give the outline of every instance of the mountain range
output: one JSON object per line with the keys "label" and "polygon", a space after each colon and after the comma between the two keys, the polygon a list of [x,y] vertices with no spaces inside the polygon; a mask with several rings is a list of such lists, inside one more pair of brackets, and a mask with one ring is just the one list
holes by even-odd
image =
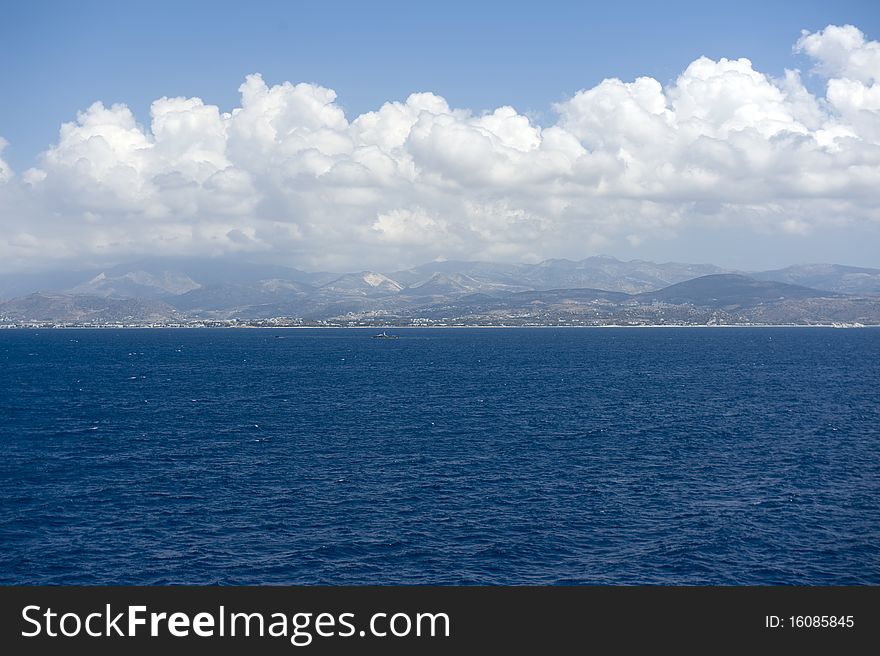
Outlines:
{"label": "mountain range", "polygon": [[308,272],[282,266],[224,259],[146,259],[107,268],[0,277],[0,323],[49,322],[74,323],[216,321],[261,321],[281,318],[299,322],[330,322],[335,324],[428,323],[676,323],[820,323],[843,322],[880,323],[880,270],[831,264],[799,265],[777,270],[754,272],[729,271],[710,264],[655,263],[641,260],[623,261],[602,255],[576,261],[556,259],[530,264],[448,261],[427,263],[414,268],[389,272],[365,271],[344,273]]}

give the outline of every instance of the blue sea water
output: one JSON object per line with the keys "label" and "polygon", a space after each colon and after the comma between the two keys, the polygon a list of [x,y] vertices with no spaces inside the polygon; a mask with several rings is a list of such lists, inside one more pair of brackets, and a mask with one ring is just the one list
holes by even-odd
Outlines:
{"label": "blue sea water", "polygon": [[788,329],[669,329],[401,329],[399,341],[372,340],[370,331],[352,329],[278,330],[0,330],[0,583],[15,584],[329,584],[421,583],[559,584],[880,584],[880,330]]}

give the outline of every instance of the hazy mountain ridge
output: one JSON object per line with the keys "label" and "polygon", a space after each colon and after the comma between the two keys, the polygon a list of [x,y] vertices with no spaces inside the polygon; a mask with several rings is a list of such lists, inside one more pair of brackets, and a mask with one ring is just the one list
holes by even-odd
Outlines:
{"label": "hazy mountain ridge", "polygon": [[[676,284],[654,292],[631,294],[592,289],[578,289],[520,292],[502,298],[474,295],[416,310],[413,314],[431,321],[450,324],[561,325],[766,324],[816,324],[849,323],[880,324],[880,297],[858,297],[782,283],[755,280],[738,274],[714,274]],[[396,317],[387,317],[392,324]]]}
{"label": "hazy mountain ridge", "polygon": [[689,304],[700,306],[720,307],[729,306],[751,306],[756,304],[784,300],[793,300],[818,297],[833,298],[840,294],[793,284],[773,281],[763,281],[739,274],[713,274],[674,284],[660,290],[638,294],[636,298],[646,301],[657,301],[672,304]]}
{"label": "hazy mountain ridge", "polygon": [[758,272],[750,275],[759,280],[770,280],[802,285],[819,289],[852,294],[880,295],[880,269],[874,269],[831,264],[813,264],[809,265],[798,265],[777,270]]}
{"label": "hazy mountain ridge", "polygon": [[106,268],[14,274],[0,276],[0,300],[41,292],[95,295],[116,298],[139,298],[149,295],[159,297],[180,295],[202,287],[254,285],[267,280],[281,280],[310,286],[323,284],[341,275],[336,273],[306,272],[294,268],[275,265],[266,265],[220,258],[153,258],[133,261]]}
{"label": "hazy mountain ridge", "polygon": [[[0,320],[78,322],[115,320],[148,321],[263,319],[278,317],[333,321],[402,320],[451,317],[478,321],[514,319],[559,322],[562,317],[616,321],[635,316],[639,319],[702,321],[700,312],[726,312],[725,320],[747,322],[760,315],[775,322],[818,322],[832,316],[841,321],[880,322],[874,315],[874,303],[880,300],[880,270],[834,265],[806,265],[748,275],[726,272],[713,265],[622,261],[602,256],[577,261],[549,260],[536,264],[495,264],[484,262],[436,262],[388,274],[367,270],[355,273],[308,273],[293,268],[218,260],[145,260],[104,270],[34,278],[40,283],[66,281],[66,288],[23,295],[0,303]],[[826,287],[819,289],[792,281],[816,280]],[[674,306],[692,308],[686,312],[667,309]],[[7,282],[0,280],[0,289],[15,288]]]}
{"label": "hazy mountain ridge", "polygon": [[[579,261],[553,259],[534,264],[445,261],[427,263],[410,269],[391,272],[365,271],[358,273],[306,272],[294,268],[215,258],[157,258],[137,261],[103,269],[0,276],[0,298],[7,299],[37,292],[84,294],[122,298],[162,297],[180,295],[203,287],[242,286],[259,286],[270,281],[295,284],[301,289],[324,289],[331,292],[367,294],[426,291],[429,280],[459,289],[446,291],[497,293],[572,288],[591,288],[635,294],[661,289],[670,285],[703,276],[722,273],[742,273],[756,279],[783,282],[843,293],[880,294],[880,270],[831,264],[798,265],[777,270],[757,272],[730,271],[710,264],[656,263],[640,260],[623,261],[607,256],[592,256]],[[368,283],[364,277],[371,277],[377,284]]]}
{"label": "hazy mountain ridge", "polygon": [[66,322],[70,323],[159,322],[177,321],[183,319],[185,315],[166,303],[148,299],[114,299],[100,296],[35,293],[27,296],[0,303],[0,321],[21,322]]}
{"label": "hazy mountain ridge", "polygon": [[113,275],[102,272],[90,280],[75,286],[69,292],[73,294],[95,295],[112,298],[160,298],[164,296],[184,294],[195,289],[199,289],[202,285],[194,281],[187,275],[170,271],[166,271],[156,274],[140,270],[126,272],[120,275]]}

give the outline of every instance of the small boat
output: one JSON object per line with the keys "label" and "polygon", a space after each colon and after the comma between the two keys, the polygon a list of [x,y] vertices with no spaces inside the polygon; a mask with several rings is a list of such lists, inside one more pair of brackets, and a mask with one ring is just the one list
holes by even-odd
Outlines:
{"label": "small boat", "polygon": [[383,331],[384,332],[374,335],[373,334],[373,339],[382,339],[384,340],[399,339],[399,335],[390,335]]}

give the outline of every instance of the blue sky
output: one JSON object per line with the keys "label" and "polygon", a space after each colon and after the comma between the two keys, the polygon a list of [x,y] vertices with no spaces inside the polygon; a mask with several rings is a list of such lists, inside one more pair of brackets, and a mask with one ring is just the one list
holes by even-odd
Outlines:
{"label": "blue sky", "polygon": [[785,67],[809,69],[809,63],[791,51],[801,29],[818,30],[829,24],[855,24],[874,38],[880,37],[880,3],[863,0],[740,1],[735,3],[630,1],[602,2],[462,2],[422,3],[410,1],[378,2],[167,2],[12,2],[5,0],[0,19],[0,83],[4,100],[0,105],[0,133],[11,143],[5,157],[17,170],[31,165],[35,155],[56,140],[59,125],[96,100],[127,103],[140,120],[146,120],[151,101],[162,96],[198,96],[227,110],[238,104],[237,88],[247,73],[260,72],[269,83],[308,81],[335,89],[347,114],[354,116],[417,91],[429,90],[444,96],[452,106],[482,110],[508,104],[544,123],[553,103],[611,76],[627,80],[647,74],[666,84],[696,57],[749,57],[758,70],[779,76]]}
{"label": "blue sky", "polygon": [[728,267],[760,269],[821,260],[880,267],[880,3],[861,0],[701,2],[301,2],[6,2],[0,7],[0,271],[94,265],[148,255],[195,256],[236,254],[308,269],[394,269],[436,259],[523,261],[602,254],[656,260],[709,261]]}

